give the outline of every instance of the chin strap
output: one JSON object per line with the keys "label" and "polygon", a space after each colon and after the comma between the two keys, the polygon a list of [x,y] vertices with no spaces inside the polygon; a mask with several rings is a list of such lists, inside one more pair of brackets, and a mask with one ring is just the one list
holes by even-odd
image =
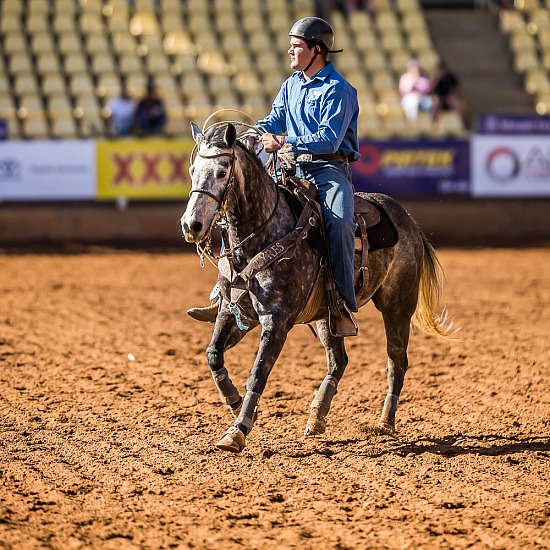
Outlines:
{"label": "chin strap", "polygon": [[314,55],[311,60],[307,66],[302,72],[302,73],[306,73],[312,65],[316,59],[319,54],[319,51],[316,46]]}

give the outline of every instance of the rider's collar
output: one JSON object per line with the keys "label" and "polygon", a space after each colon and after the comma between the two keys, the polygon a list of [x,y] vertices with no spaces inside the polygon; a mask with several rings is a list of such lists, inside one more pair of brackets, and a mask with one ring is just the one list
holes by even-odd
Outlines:
{"label": "rider's collar", "polygon": [[307,81],[302,71],[298,72],[300,78],[303,82],[308,83],[313,81],[317,79],[322,80],[326,79],[334,70],[334,67],[332,61],[327,61],[326,65],[317,73]]}

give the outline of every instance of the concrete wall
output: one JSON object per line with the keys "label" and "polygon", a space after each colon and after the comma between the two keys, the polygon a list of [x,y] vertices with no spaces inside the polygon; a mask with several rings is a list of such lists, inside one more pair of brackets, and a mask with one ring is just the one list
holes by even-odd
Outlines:
{"label": "concrete wall", "polygon": [[[126,209],[119,210],[113,203],[67,203],[15,204],[5,203],[0,206],[0,245],[32,245],[67,242],[104,244],[109,243],[123,243],[133,246],[154,244],[172,246],[183,245],[178,221],[185,208],[185,203],[165,203],[130,203]],[[485,200],[465,198],[435,198],[431,199],[401,199],[400,201],[420,225],[426,234],[436,246],[505,246],[550,245],[550,199],[519,199]]]}

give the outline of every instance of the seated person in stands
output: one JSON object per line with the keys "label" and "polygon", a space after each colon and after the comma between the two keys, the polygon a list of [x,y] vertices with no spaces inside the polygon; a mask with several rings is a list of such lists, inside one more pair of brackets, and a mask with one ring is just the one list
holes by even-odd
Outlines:
{"label": "seated person in stands", "polygon": [[123,87],[119,96],[113,98],[106,104],[109,111],[108,123],[111,133],[115,136],[127,136],[132,135],[134,124],[134,117],[136,109],[136,103],[134,99],[130,97],[126,89]]}
{"label": "seated person in stands", "polygon": [[153,83],[149,82],[147,86],[147,90],[145,95],[138,103],[135,115],[136,126],[138,135],[147,136],[161,134],[167,122],[167,118],[164,104],[161,98],[157,94]]}
{"label": "seated person in stands", "polygon": [[454,111],[458,113],[462,119],[464,110],[460,90],[460,84],[458,78],[449,68],[445,61],[441,61],[433,81],[432,89],[434,110],[433,109],[434,122],[441,111]]}
{"label": "seated person in stands", "polygon": [[427,111],[431,111],[433,106],[430,93],[431,87],[430,79],[423,74],[420,63],[415,59],[411,59],[407,65],[407,71],[400,77],[399,84],[399,91],[401,98],[401,105],[408,121],[414,123],[417,119],[419,110]]}

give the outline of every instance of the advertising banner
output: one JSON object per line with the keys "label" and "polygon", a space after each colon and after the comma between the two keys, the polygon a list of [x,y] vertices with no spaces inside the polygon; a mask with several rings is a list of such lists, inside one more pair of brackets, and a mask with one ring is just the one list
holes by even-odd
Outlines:
{"label": "advertising banner", "polygon": [[24,201],[41,200],[94,200],[96,192],[96,170],[95,143],[91,141],[43,141],[37,142],[8,141],[0,143],[0,200],[20,200]]}
{"label": "advertising banner", "polygon": [[135,200],[188,199],[190,187],[189,168],[190,156],[194,143],[192,139],[169,140],[165,139],[150,139],[146,140],[123,139],[121,140],[97,141],[97,195],[100,200],[125,198]]}
{"label": "advertising banner", "polygon": [[533,135],[533,134],[550,136],[550,116],[533,115],[525,114],[483,114],[478,117],[476,134],[498,134]]}
{"label": "advertising banner", "polygon": [[365,141],[360,144],[361,159],[352,165],[353,181],[357,191],[378,192],[393,195],[413,195],[468,194],[470,178],[469,139],[450,139],[448,140],[422,140],[408,141],[400,140],[378,141]]}
{"label": "advertising banner", "polygon": [[506,135],[499,136],[487,135],[477,135],[472,138],[472,195],[480,197],[537,197],[550,196],[550,139],[546,136],[528,136]]}

